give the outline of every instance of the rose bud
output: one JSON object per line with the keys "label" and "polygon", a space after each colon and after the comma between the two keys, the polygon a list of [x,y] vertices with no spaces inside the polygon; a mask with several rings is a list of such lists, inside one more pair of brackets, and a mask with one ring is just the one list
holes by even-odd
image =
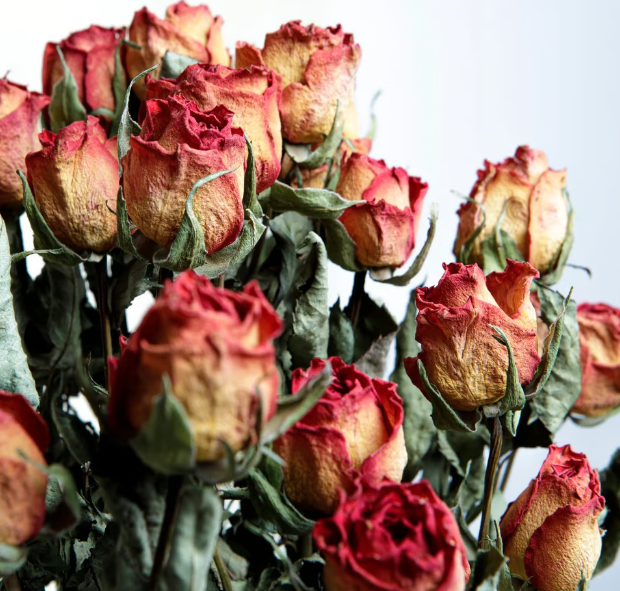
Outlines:
{"label": "rose bud", "polygon": [[354,153],[348,159],[344,155],[340,178],[336,190],[344,198],[350,200],[364,200],[368,203],[353,206],[345,210],[339,219],[356,245],[356,256],[361,264],[371,267],[399,267],[405,263],[413,251],[424,197],[429,186],[416,177],[410,177],[403,168],[388,168],[384,161],[374,159],[360,153]]}
{"label": "rose bud", "polygon": [[445,271],[437,286],[416,289],[417,322],[416,339],[421,346],[421,352],[417,357],[404,359],[405,368],[412,381],[426,395],[418,370],[418,358],[422,361],[430,383],[436,386],[448,404],[455,410],[473,410],[482,405],[494,403],[506,395],[507,348],[492,336],[496,334],[491,325],[501,328],[511,343],[520,384],[530,383],[540,360],[537,348],[537,324],[536,313],[530,299],[530,284],[539,273],[529,264],[509,260],[505,271],[492,273],[486,276],[478,266],[458,263],[444,264]]}
{"label": "rose bud", "polygon": [[512,574],[529,581],[539,591],[563,591],[576,589],[582,578],[589,580],[592,576],[600,555],[602,543],[597,519],[606,504],[600,493],[600,484],[597,472],[592,470],[585,455],[573,451],[569,445],[561,447],[552,445],[537,477],[519,497],[509,505],[500,523],[504,554],[509,558],[509,566]]}
{"label": "rose bud", "polygon": [[91,110],[106,108],[114,111],[116,107],[113,88],[113,82],[115,70],[115,52],[120,41],[125,35],[125,29],[108,29],[93,25],[85,30],[74,33],[59,43],[47,43],[44,54],[43,69],[43,91],[51,97],[55,84],[65,76],[56,48],[59,44],[69,69],[75,78],[79,99]]}
{"label": "rose bud", "polygon": [[138,228],[150,239],[163,246],[169,246],[176,236],[184,214],[188,195],[196,181],[211,174],[226,170],[234,170],[203,185],[195,194],[193,203],[194,211],[200,221],[204,233],[206,252],[213,253],[234,242],[242,228],[244,213],[242,200],[244,183],[244,163],[246,147],[243,130],[232,126],[233,113],[221,105],[207,112],[200,110],[193,101],[189,101],[180,95],[174,95],[166,100],[153,99],[146,103],[146,114],[140,135],[130,137],[130,149],[122,160],[123,172],[123,189],[129,215]]}
{"label": "rose bud", "polygon": [[47,476],[37,465],[47,465],[43,455],[49,443],[49,432],[46,424],[22,395],[8,393],[0,390],[0,491],[0,516],[0,544],[18,546],[35,537],[43,525],[46,513],[45,502],[47,482]]}
{"label": "rose bud", "polygon": [[162,295],[157,299],[123,349],[119,359],[110,359],[110,389],[109,420],[111,429],[122,437],[131,438],[137,434],[150,417],[154,400],[163,392],[162,381],[164,375],[169,376],[173,394],[183,406],[190,422],[196,446],[196,459],[201,463],[225,457],[224,439],[235,453],[254,442],[258,426],[256,422],[260,405],[265,422],[274,415],[279,391],[279,377],[272,340],[282,331],[282,322],[255,282],[248,283],[241,293],[213,286],[206,278],[190,270],[165,283]]}
{"label": "rose bud", "polygon": [[458,257],[461,249],[483,221],[483,213],[477,202],[485,207],[486,219],[484,227],[474,243],[470,261],[483,265],[482,242],[495,232],[495,227],[503,212],[504,218],[501,228],[510,235],[521,255],[535,267],[542,275],[553,270],[562,246],[567,237],[568,227],[569,205],[565,193],[566,170],[556,171],[549,168],[544,152],[521,146],[516,151],[515,156],[497,164],[485,160],[485,169],[478,171],[478,179],[469,196],[477,203],[464,202],[458,211],[460,220],[453,253]]}
{"label": "rose bud", "polygon": [[25,159],[26,154],[40,147],[38,136],[40,113],[50,102],[49,97],[35,92],[29,92],[26,87],[11,82],[4,78],[0,78],[0,208],[18,206],[23,198],[23,187],[16,170],[26,170]]}
{"label": "rose bud", "polygon": [[342,32],[341,25],[324,29],[311,25],[307,27],[300,25],[301,21],[291,21],[275,32],[266,35],[264,48],[260,50],[246,43],[238,43],[236,49],[236,68],[248,68],[252,65],[264,66],[281,74],[284,86],[280,111],[284,138],[293,143],[307,143],[322,142],[333,126],[337,105],[340,100],[340,112],[346,116],[344,134],[348,137],[358,137],[357,120],[353,98],[355,76],[361,56],[361,48],[354,42],[353,35]]}
{"label": "rose bud", "polygon": [[176,80],[163,79],[155,80],[148,78],[146,99],[155,98],[166,98],[174,93],[180,93],[186,98],[195,102],[200,110],[208,111],[220,104],[234,112],[233,125],[241,127],[251,141],[255,160],[258,192],[262,192],[276,181],[280,172],[280,162],[282,155],[282,142],[280,118],[278,108],[282,92],[280,75],[263,68],[253,67],[249,70],[239,70],[219,65],[211,65],[202,63],[187,67]]}
{"label": "rose bud", "polygon": [[620,310],[605,304],[595,304],[583,303],[577,307],[577,318],[579,326],[580,360],[582,371],[582,387],[580,396],[571,411],[592,418],[602,417],[620,406]]}
{"label": "rose bud", "polygon": [[470,572],[465,549],[456,520],[447,506],[436,494],[426,479],[412,484],[385,483],[374,487],[363,480],[347,499],[343,494],[333,516],[318,520],[313,531],[313,538],[325,560],[324,581],[326,591],[463,591]]}
{"label": "rose bud", "polygon": [[[400,482],[407,460],[402,424],[404,416],[403,405],[395,384],[368,376],[351,365],[346,365],[338,356],[328,359],[332,366],[333,380],[322,397],[308,414],[274,442],[274,450],[284,461],[284,485],[287,496],[300,509],[312,512],[332,513],[337,503],[339,490],[353,491],[355,480],[362,474],[371,484],[378,484],[385,478]],[[307,372],[297,368],[292,375],[293,393],[297,392],[324,369],[326,362],[315,358]]]}
{"label": "rose bud", "polygon": [[[225,47],[221,32],[223,21],[219,16],[214,18],[206,4],[194,7],[187,5],[183,0],[168,7],[163,21],[144,8],[136,12],[129,29],[129,39],[141,46],[140,50],[127,46],[125,56],[125,64],[128,75],[132,79],[145,70],[161,62],[164,54],[168,51],[191,57],[201,62],[230,65],[230,56]],[[144,80],[139,80],[133,87],[138,97],[144,100],[146,89]]]}
{"label": "rose bud", "polygon": [[27,155],[26,160],[28,181],[39,209],[48,226],[61,243],[77,252],[84,251],[105,252],[113,247],[117,229],[116,215],[107,207],[109,203],[113,206],[116,200],[119,186],[116,138],[107,139],[107,134],[96,117],[88,116],[87,121],[76,121],[55,134],[47,130],[40,134],[41,150]]}

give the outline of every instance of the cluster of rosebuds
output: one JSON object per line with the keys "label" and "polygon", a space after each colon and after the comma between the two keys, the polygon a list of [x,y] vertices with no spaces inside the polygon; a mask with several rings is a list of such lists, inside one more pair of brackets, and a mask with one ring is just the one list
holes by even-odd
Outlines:
{"label": "cluster of rosebuds", "polygon": [[[427,183],[370,156],[372,137],[360,137],[353,93],[362,50],[340,26],[325,29],[292,21],[266,37],[263,49],[239,41],[233,61],[222,40],[222,21],[205,6],[190,7],[182,1],[168,8],[164,21],[142,8],[127,30],[92,27],[46,47],[43,64],[43,95],[0,79],[0,371],[0,577],[0,589],[41,589],[54,580],[65,590],[186,590],[469,591],[579,591],[614,559],[620,545],[620,459],[615,459],[601,480],[584,455],[553,444],[556,431],[568,418],[592,426],[620,409],[620,310],[601,304],[576,304],[552,289],[566,266],[572,245],[573,212],[565,185],[566,171],[550,170],[545,153],[523,146],[501,164],[487,163],[461,209],[454,256],[436,286],[415,288],[402,324],[364,292],[365,279],[406,287],[420,271],[432,243],[437,221],[435,205],[424,245],[418,236]],[[506,508],[502,494],[519,447],[549,448],[537,478]],[[328,261],[356,274],[350,304],[328,306]],[[24,210],[32,228],[36,252],[46,261],[40,277],[29,277],[18,218]],[[157,299],[130,335],[125,314],[133,299],[150,290]],[[87,398],[95,425],[72,410],[77,396]],[[396,339],[396,365],[387,382],[388,356]],[[601,527],[615,528],[603,543]],[[469,529],[480,518],[478,539]]]}

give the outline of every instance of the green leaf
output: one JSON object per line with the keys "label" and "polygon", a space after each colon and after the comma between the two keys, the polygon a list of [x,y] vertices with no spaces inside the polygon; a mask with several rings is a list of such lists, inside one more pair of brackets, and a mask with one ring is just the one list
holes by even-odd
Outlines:
{"label": "green leaf", "polygon": [[282,490],[283,473],[281,467],[271,460],[266,460],[271,464],[270,471],[276,475],[271,482],[259,469],[251,471],[248,475],[248,485],[251,501],[259,517],[274,526],[274,533],[282,533],[290,535],[303,535],[311,532],[315,522],[306,518],[291,504]]}
{"label": "green leaf", "polygon": [[576,316],[576,304],[569,296],[565,299],[559,293],[539,285],[538,292],[541,304],[541,318],[549,327],[549,335],[545,342],[545,354],[534,380],[536,394],[531,401],[533,411],[548,430],[553,434],[558,430],[566,418],[581,392],[581,369],[579,359],[579,329]]}
{"label": "green leaf", "polygon": [[11,290],[11,258],[7,231],[4,219],[0,218],[0,389],[9,392],[18,393],[24,396],[34,408],[39,406],[39,396],[23,348],[16,321]]}
{"label": "green leaf", "polygon": [[7,577],[16,572],[25,564],[28,556],[28,551],[26,547],[19,547],[0,543],[0,577]]}
{"label": "green leaf", "polygon": [[351,322],[341,309],[339,300],[337,300],[330,310],[329,322],[330,332],[328,346],[328,357],[334,356],[339,357],[347,364],[351,364],[353,361],[355,339],[354,332]]}
{"label": "green leaf", "polygon": [[82,520],[82,511],[75,483],[72,475],[62,464],[53,464],[47,468],[43,467],[48,476],[48,482],[46,496],[46,506],[47,512],[46,523],[40,532],[54,534],[60,536],[73,529]]}
{"label": "green leaf", "polygon": [[506,559],[500,551],[496,547],[492,547],[488,550],[484,550],[478,552],[468,586],[468,591],[513,591],[512,585],[507,569]]}
{"label": "green leaf", "polygon": [[620,448],[614,454],[608,467],[603,470],[600,475],[601,487],[601,494],[605,497],[606,511],[605,518],[601,526],[606,532],[602,540],[602,551],[595,572],[595,576],[599,574],[614,564],[620,549]]}
{"label": "green leaf", "polygon": [[18,170],[18,174],[22,180],[24,197],[23,204],[34,235],[34,245],[37,250],[47,251],[47,254],[42,254],[42,257],[47,261],[53,262],[70,266],[76,265],[87,260],[76,253],[61,243],[55,236],[48,226],[45,220],[39,211],[25,176],[22,172]]}
{"label": "green leaf", "polygon": [[132,239],[131,226],[128,215],[126,204],[123,196],[122,185],[119,189],[117,196],[117,206],[116,210],[117,222],[117,228],[116,243],[118,247],[131,256],[138,259],[143,259],[142,255],[137,250]]}
{"label": "green leaf", "polygon": [[259,195],[259,200],[264,208],[269,207],[278,212],[296,211],[298,213],[309,217],[323,219],[337,219],[345,209],[366,202],[364,201],[351,201],[343,198],[335,192],[323,189],[295,189],[278,181],[276,181],[270,188]]}
{"label": "green leaf", "polygon": [[[125,38],[121,38],[115,49],[114,62],[113,89],[115,111],[110,113],[111,123],[109,133],[110,138],[117,136],[124,107],[124,100],[127,87],[125,70],[122,63],[121,50],[122,46],[126,45],[135,49],[141,49],[141,47]],[[96,113],[93,111],[93,115]]]}
{"label": "green leaf", "polygon": [[167,50],[162,60],[161,78],[170,78],[175,79],[189,66],[199,63],[199,61],[189,56],[176,53]]}
{"label": "green leaf", "polygon": [[193,202],[196,192],[204,185],[220,177],[233,171],[235,169],[228,169],[211,174],[195,182],[187,198],[185,210],[178,232],[168,252],[163,249],[155,255],[154,262],[159,266],[179,272],[188,269],[193,269],[205,263],[206,253],[204,241],[204,233],[200,223],[193,210]]}
{"label": "green leaf", "polygon": [[254,153],[252,144],[247,135],[244,134],[248,153],[244,178],[244,187],[243,202],[244,210],[250,210],[253,215],[258,218],[263,217],[263,210],[258,199],[256,191],[257,184],[256,175],[256,168]]}
{"label": "green leaf", "polygon": [[222,525],[223,511],[221,501],[212,487],[208,487],[188,485],[182,489],[167,562],[155,587],[156,591],[206,591],[208,574]]}
{"label": "green leaf", "polygon": [[339,118],[340,110],[340,101],[338,101],[333,123],[330,132],[325,138],[323,142],[318,148],[311,152],[306,153],[300,156],[294,148],[297,146],[284,142],[284,149],[294,162],[307,169],[315,169],[321,167],[328,159],[333,158],[341,142],[346,117],[343,116]]}
{"label": "green leaf", "polygon": [[387,360],[388,356],[397,333],[397,329],[391,333],[379,337],[372,343],[370,347],[362,356],[355,360],[356,368],[369,376],[382,379],[385,377]]}
{"label": "green leaf", "polygon": [[278,407],[276,413],[267,423],[264,427],[261,436],[261,442],[266,445],[276,439],[305,416],[315,405],[322,396],[332,380],[332,371],[331,366],[327,361],[324,369],[307,383],[297,392],[293,395],[282,397],[278,400]]}
{"label": "green leaf", "polygon": [[338,220],[323,219],[321,222],[325,232],[325,242],[329,258],[333,262],[346,270],[354,272],[364,271],[365,267],[358,261],[355,253],[356,245],[341,222]]}
{"label": "green leaf", "polygon": [[481,419],[481,414],[477,411],[457,411],[451,408],[437,388],[429,381],[422,361],[418,358],[418,368],[422,382],[433,407],[432,416],[433,421],[437,429],[449,430],[460,432],[475,432],[478,424]]}
{"label": "green leaf", "polygon": [[150,417],[140,432],[130,443],[135,452],[146,465],[161,473],[171,475],[188,473],[196,464],[196,449],[192,429],[182,404],[174,397],[169,377],[164,375],[162,394],[155,400]]}
{"label": "green leaf", "polygon": [[137,258],[130,258],[126,264],[118,265],[120,272],[118,272],[116,263],[112,266],[113,276],[110,283],[110,305],[112,317],[118,320],[130,305],[134,299],[146,292],[151,287],[151,283],[146,276],[149,265],[147,261]]}
{"label": "green leaf", "polygon": [[408,459],[402,480],[411,482],[421,467],[421,460],[429,450],[437,434],[437,430],[431,417],[432,405],[412,382],[405,371],[403,359],[407,357],[415,357],[419,352],[419,346],[415,339],[415,335],[417,326],[416,317],[415,291],[411,291],[410,297],[405,317],[396,336],[396,366],[389,380],[396,383],[398,392],[403,401],[404,415],[403,427]]}
{"label": "green leaf", "polygon": [[85,108],[80,101],[78,97],[78,91],[75,79],[73,75],[68,67],[61,49],[58,44],[56,48],[63,70],[63,77],[54,86],[52,93],[52,98],[49,108],[49,112],[51,127],[53,132],[57,132],[61,129],[74,122],[87,119],[87,113]]}
{"label": "green leaf", "polygon": [[324,243],[317,234],[311,231],[297,252],[303,262],[301,274],[295,283],[295,287],[298,295],[294,307],[292,333],[288,342],[288,347],[292,357],[294,367],[301,367],[306,368],[315,357],[323,358],[327,357],[329,334],[327,273],[327,256]]}
{"label": "green leaf", "polygon": [[549,286],[558,282],[561,278],[569,257],[574,241],[574,210],[567,190],[564,187],[563,192],[566,199],[569,211],[567,226],[567,232],[566,237],[557,256],[556,260],[550,271],[541,276],[540,282]]}
{"label": "green leaf", "polygon": [[371,269],[370,275],[374,280],[379,282],[397,286],[406,286],[420,271],[429,253],[435,234],[438,214],[436,204],[432,204],[430,222],[426,240],[419,254],[418,254],[409,268],[403,275],[391,277],[383,278],[378,275],[376,271]]}

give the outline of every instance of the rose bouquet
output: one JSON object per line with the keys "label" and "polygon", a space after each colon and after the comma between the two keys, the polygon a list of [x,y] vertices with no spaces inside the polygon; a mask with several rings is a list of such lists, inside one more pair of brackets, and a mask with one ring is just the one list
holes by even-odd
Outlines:
{"label": "rose bouquet", "polygon": [[[262,49],[240,41],[231,55],[222,41],[223,18],[182,1],[168,8],[164,20],[142,8],[127,27],[107,29],[94,25],[46,47],[42,70],[43,95],[3,78],[0,87],[0,589],[87,591],[325,590],[330,591],[580,591],[615,559],[620,543],[620,456],[600,476],[583,454],[553,444],[556,432],[567,419],[592,427],[620,408],[620,311],[604,304],[579,304],[552,289],[567,263],[573,239],[573,213],[566,186],[566,171],[550,169],[545,153],[522,146],[502,163],[486,163],[460,209],[454,256],[437,285],[414,288],[402,323],[366,293],[366,280],[407,288],[419,276],[436,233],[437,211],[433,204],[427,230],[421,217],[428,184],[372,154],[372,137],[361,137],[353,94],[362,49],[341,26],[323,28],[294,21],[267,35]],[[549,448],[537,478],[507,507],[500,501],[518,449],[526,447]],[[332,263],[355,275],[349,303],[328,305],[328,267]],[[137,297],[149,291],[155,300],[133,332],[128,329],[128,309]],[[24,259],[35,252],[45,260],[41,274],[31,277]],[[20,224],[29,222],[36,250],[24,251]],[[75,410],[85,399],[91,414]]]}

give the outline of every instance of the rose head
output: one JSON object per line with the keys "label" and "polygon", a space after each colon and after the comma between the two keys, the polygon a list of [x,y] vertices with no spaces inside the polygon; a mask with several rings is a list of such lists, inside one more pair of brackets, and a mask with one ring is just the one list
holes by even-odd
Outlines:
{"label": "rose head", "polygon": [[344,198],[350,200],[364,200],[368,203],[353,206],[345,210],[339,218],[356,245],[356,255],[361,264],[371,267],[399,267],[405,263],[413,251],[424,197],[429,187],[417,177],[409,177],[403,168],[388,168],[383,161],[379,161],[360,153],[354,153],[347,158],[347,154],[343,155],[343,161],[340,178],[336,190]]}
{"label": "rose head", "polygon": [[15,546],[20,545],[36,536],[43,525],[46,511],[45,506],[47,475],[32,463],[47,465],[43,454],[49,443],[49,432],[45,423],[22,395],[8,393],[0,390],[0,492],[0,543]]}
{"label": "rose head", "polygon": [[301,21],[292,21],[282,26],[277,32],[266,35],[264,46],[262,50],[246,43],[238,43],[236,49],[236,68],[248,68],[252,65],[264,66],[281,74],[284,88],[280,110],[284,138],[293,143],[305,143],[322,142],[332,128],[336,112],[336,105],[340,100],[340,112],[346,117],[344,134],[348,137],[357,137],[357,117],[353,100],[354,80],[361,56],[361,49],[354,41],[352,35],[343,32],[341,26],[324,29],[311,25],[307,27],[301,25]]}
{"label": "rose head", "polygon": [[136,435],[149,418],[155,400],[162,392],[162,377],[167,374],[171,381],[173,395],[181,402],[189,419],[197,448],[197,462],[207,462],[224,457],[223,439],[235,452],[244,448],[255,439],[260,396],[265,421],[275,413],[278,394],[279,378],[275,363],[275,350],[271,340],[281,333],[281,321],[255,282],[248,284],[242,293],[215,287],[205,278],[189,270],[179,275],[174,282],[167,282],[161,295],[147,313],[117,359],[110,359],[110,390],[109,419],[112,430],[122,437],[130,438]]}
{"label": "rose head", "polygon": [[582,371],[582,387],[580,396],[572,410],[577,413],[590,417],[601,417],[620,406],[620,310],[605,304],[595,304],[583,303],[577,307],[577,318],[579,326],[580,360]]}
{"label": "rose head", "polygon": [[4,78],[0,78],[0,208],[18,206],[23,198],[23,190],[22,183],[15,170],[26,170],[25,159],[26,154],[40,147],[38,136],[39,122],[42,109],[50,103],[50,98],[42,94],[28,91],[26,87],[11,82]]}
{"label": "rose head", "polygon": [[232,123],[244,130],[252,144],[256,164],[257,192],[262,192],[276,181],[280,172],[280,162],[282,154],[282,140],[280,119],[278,107],[281,100],[282,88],[281,75],[260,67],[237,70],[225,66],[200,63],[187,67],[176,80],[165,79],[155,80],[148,78],[146,99],[155,98],[166,98],[174,93],[180,93],[187,99],[195,102],[200,110],[208,111],[221,104],[234,113]]}
{"label": "rose head", "polygon": [[[336,505],[339,490],[351,491],[360,473],[372,484],[377,484],[385,478],[396,481],[401,480],[407,457],[402,426],[404,415],[402,402],[393,383],[369,377],[351,365],[347,365],[339,358],[333,357],[328,360],[332,365],[333,381],[313,409],[274,443],[274,451],[284,459],[284,486],[288,497],[300,509],[313,512],[332,513]],[[293,376],[293,394],[323,370],[326,362],[315,358],[308,370],[295,369]]]}
{"label": "rose head", "polygon": [[[569,207],[565,192],[566,170],[556,171],[549,169],[545,153],[522,146],[517,149],[514,157],[496,165],[485,160],[485,169],[478,172],[478,179],[469,196],[476,202],[484,205],[486,216],[485,226],[473,245],[472,260],[481,265],[483,261],[481,251],[482,241],[494,233],[496,225],[505,208],[505,216],[501,227],[513,238],[520,253],[542,274],[553,269],[560,250],[567,236]],[[483,216],[481,208],[475,203],[467,202],[460,206],[458,213],[460,220],[454,251],[457,256],[463,245],[481,224]]]}
{"label": "rose head", "polygon": [[41,214],[54,234],[64,245],[78,252],[85,250],[104,252],[113,247],[117,229],[117,218],[108,207],[108,202],[113,206],[116,200],[119,186],[116,138],[107,139],[106,133],[96,117],[89,116],[87,121],[76,121],[55,134],[47,130],[40,134],[41,150],[27,155],[26,160],[28,181]]}
{"label": "rose head", "polygon": [[199,188],[194,197],[193,208],[204,232],[206,251],[213,253],[234,242],[241,231],[244,217],[243,202],[245,143],[243,130],[232,126],[233,113],[221,105],[207,112],[198,109],[195,103],[179,95],[174,95],[165,100],[156,99],[146,102],[146,112],[140,135],[130,137],[130,149],[122,159],[123,173],[122,184],[128,212],[132,220],[147,237],[163,246],[169,246],[176,236],[184,214],[188,195],[197,180],[220,171],[234,169],[233,171],[217,178]]}
{"label": "rose head", "polygon": [[539,591],[564,591],[568,589],[576,589],[582,577],[590,579],[598,561],[601,550],[601,533],[596,520],[606,504],[600,493],[600,484],[597,472],[592,470],[585,455],[574,452],[569,445],[561,447],[552,445],[537,477],[519,497],[509,505],[500,523],[505,555],[509,558],[509,565],[511,572],[524,580],[530,578],[532,585]]}
{"label": "rose head", "polygon": [[341,496],[340,503],[333,516],[318,521],[313,530],[314,541],[325,559],[324,580],[326,591],[463,591],[470,572],[465,550],[456,521],[450,510],[435,493],[426,480],[410,484],[385,483],[374,487],[362,480],[348,498]]}
{"label": "rose head", "polygon": [[115,69],[115,52],[120,41],[125,35],[125,29],[108,29],[93,25],[85,30],[74,33],[59,43],[47,43],[44,54],[43,69],[43,89],[45,93],[51,96],[55,85],[64,75],[62,65],[56,49],[59,44],[69,69],[75,78],[79,100],[91,110],[106,108],[114,111],[116,106],[113,89],[113,81]]}
{"label": "rose head", "polygon": [[505,395],[508,355],[505,346],[494,339],[495,332],[489,325],[500,327],[511,342],[520,383],[525,384],[531,381],[540,360],[537,350],[536,314],[530,299],[530,284],[539,273],[529,264],[509,260],[505,271],[486,276],[478,266],[458,263],[444,264],[445,271],[437,286],[416,289],[417,321],[416,339],[423,348],[417,357],[404,359],[406,371],[416,386],[424,392],[417,365],[418,358],[422,361],[430,382],[435,385],[452,408],[465,411],[496,402]]}
{"label": "rose head", "polygon": [[[141,46],[140,50],[127,46],[125,56],[125,66],[130,79],[134,78],[143,71],[160,62],[167,51],[188,56],[201,62],[230,65],[230,56],[225,48],[221,32],[223,21],[219,16],[214,18],[206,4],[194,7],[187,5],[183,0],[168,7],[164,21],[144,8],[136,12],[129,29],[129,39]],[[133,87],[139,98],[144,100],[146,89],[144,80],[139,80]]]}

